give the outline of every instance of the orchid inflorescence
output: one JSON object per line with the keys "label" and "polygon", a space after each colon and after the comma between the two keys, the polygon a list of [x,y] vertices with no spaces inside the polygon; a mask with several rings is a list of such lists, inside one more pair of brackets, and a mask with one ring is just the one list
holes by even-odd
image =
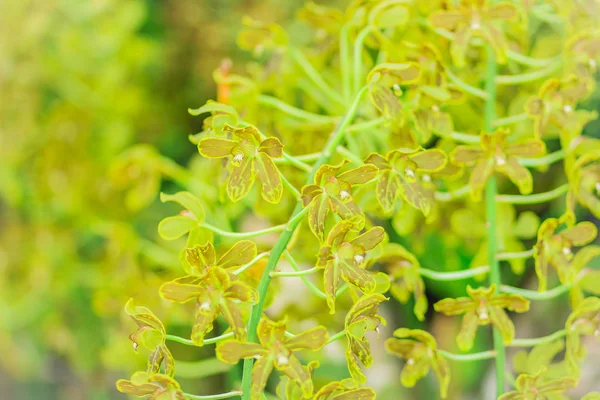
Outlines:
{"label": "orchid inflorescence", "polygon": [[[398,328],[385,342],[386,351],[406,361],[398,381],[411,388],[432,369],[437,378],[441,398],[455,398],[451,375],[453,363],[495,359],[498,398],[505,399],[550,398],[578,385],[586,337],[600,337],[600,304],[599,273],[588,266],[600,252],[595,224],[577,220],[578,206],[600,217],[600,141],[582,134],[583,127],[598,115],[577,107],[593,92],[595,66],[600,54],[599,32],[573,33],[578,26],[591,26],[578,0],[565,9],[560,1],[367,1],[355,0],[345,13],[309,2],[298,15],[312,34],[302,46],[279,25],[248,20],[238,42],[260,60],[249,68],[251,78],[216,72],[220,97],[189,113],[207,115],[202,132],[189,138],[198,148],[206,177],[202,181],[218,186],[218,205],[203,200],[202,187],[160,197],[180,204],[185,210],[160,222],[159,234],[169,241],[188,235],[181,259],[186,274],[162,284],[159,295],[170,302],[195,304],[190,340],[166,334],[165,325],[148,309],[128,303],[127,312],[139,327],[130,339],[153,351],[147,369],[116,385],[121,392],[154,398],[186,398],[173,374],[177,364],[166,345],[167,339],[202,347],[214,329],[224,333],[208,340],[216,345],[216,358],[226,363],[244,362],[240,389],[230,395],[261,400],[271,375],[281,377],[276,393],[280,399],[375,399],[375,389],[365,386],[372,363],[371,344],[387,322],[380,313],[409,302],[419,322],[436,313],[462,317],[456,338],[459,354],[441,349],[454,344],[423,329]],[[298,321],[269,310],[281,294],[271,282],[285,276],[301,278],[329,314],[346,313],[341,331],[330,336],[338,318],[323,318],[324,325],[306,326],[297,335],[286,331]],[[562,330],[538,339],[517,339],[510,312],[528,313],[531,302],[553,298],[569,291],[571,312]],[[522,362],[512,391],[505,373],[506,347],[559,345],[566,339],[563,376],[557,378],[551,356],[545,363],[528,362],[528,353],[517,353]],[[324,346],[346,337],[347,379],[317,385],[314,378]],[[541,18],[551,10],[561,25],[560,34],[545,33],[563,44],[562,51],[540,57],[541,47],[528,25],[553,25]],[[441,228],[455,232],[439,240],[449,260],[442,268],[431,264],[421,240]],[[248,210],[281,224],[255,231],[234,232],[227,225]],[[466,295],[438,300],[429,311],[427,289],[437,281],[458,283]],[[533,291],[503,284],[505,260],[517,278],[535,269],[539,290]],[[567,183],[541,192],[544,170],[562,160]],[[562,215],[540,222],[529,206],[564,198]],[[478,244],[470,247],[471,268],[449,267],[460,239]],[[493,331],[493,349],[470,353],[476,340],[490,324]],[[300,270],[296,258],[314,264],[312,269]],[[523,241],[537,234],[537,243],[526,246]],[[285,258],[296,271],[283,272]],[[278,239],[248,240],[268,235],[278,235]],[[564,61],[575,54],[576,66]]]}

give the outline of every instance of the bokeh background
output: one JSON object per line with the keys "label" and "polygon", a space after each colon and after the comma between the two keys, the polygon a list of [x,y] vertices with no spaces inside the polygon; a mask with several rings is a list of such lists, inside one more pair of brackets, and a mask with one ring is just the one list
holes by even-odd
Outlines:
{"label": "bokeh background", "polygon": [[[290,22],[303,0],[0,0],[0,399],[117,399],[126,397],[115,390],[115,381],[144,366],[145,356],[133,352],[128,336],[134,325],[122,312],[124,303],[132,296],[158,313],[176,333],[183,318],[160,302],[156,289],[178,266],[177,245],[160,240],[155,229],[159,220],[173,213],[174,207],[158,202],[158,190],[173,191],[189,185],[198,173],[196,150],[187,137],[201,130],[203,119],[189,116],[186,109],[199,106],[216,95],[212,73],[226,57],[231,59],[234,71],[242,72],[251,55],[238,50],[235,41],[244,14],[266,21]],[[178,364],[178,376],[187,391],[200,394],[218,392],[240,372],[214,360],[210,349],[193,349],[175,344],[172,349]],[[369,374],[382,399],[398,399],[402,392],[420,399],[435,396],[436,388],[431,377],[409,393],[398,385],[399,363],[383,356],[382,341],[374,345],[375,365]],[[516,317],[517,333],[534,336],[557,329],[569,312],[564,298],[534,306],[533,318]],[[490,377],[484,363],[462,364],[454,380],[476,399]],[[333,348],[330,360],[321,373],[332,380],[345,376],[343,350]],[[456,327],[446,318],[426,322],[442,343],[453,343]],[[435,249],[423,263],[444,265],[446,248],[434,237],[422,246]],[[394,325],[419,326],[408,306],[387,315]],[[429,294],[433,300],[451,294],[452,288],[431,286]],[[482,338],[473,351],[489,347],[489,340]],[[600,351],[596,346],[587,359],[600,358]],[[587,134],[597,136],[596,124],[589,125]],[[539,209],[541,215],[557,214],[558,210]],[[597,94],[587,107],[598,108]],[[597,368],[583,368],[589,374],[599,373]],[[591,375],[585,382],[599,381]],[[344,2],[320,1],[329,5]]]}

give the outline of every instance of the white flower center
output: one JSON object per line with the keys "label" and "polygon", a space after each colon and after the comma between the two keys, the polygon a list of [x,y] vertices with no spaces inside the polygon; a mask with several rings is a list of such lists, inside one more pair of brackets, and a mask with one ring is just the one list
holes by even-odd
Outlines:
{"label": "white flower center", "polygon": [[289,358],[283,355],[279,355],[277,358],[277,363],[280,365],[287,365],[289,362]]}
{"label": "white flower center", "polygon": [[563,247],[562,249],[562,253],[565,255],[570,255],[572,252],[570,248],[568,247]]}
{"label": "white flower center", "polygon": [[139,346],[137,342],[133,342],[133,345],[132,343],[134,351],[138,351],[137,350]]}
{"label": "white flower center", "polygon": [[410,365],[414,365],[415,363],[414,359],[413,358],[409,358],[407,361],[407,364]]}
{"label": "white flower center", "polygon": [[400,88],[399,84],[395,83],[392,87],[393,91],[397,93],[401,92],[401,88]]}
{"label": "white flower center", "polygon": [[496,164],[500,166],[502,166],[506,164],[506,159],[505,155],[500,153],[496,155]]}
{"label": "white flower center", "polygon": [[432,108],[433,111],[437,113],[438,112],[440,111],[440,108],[436,105],[435,104]]}
{"label": "white flower center", "polygon": [[414,178],[415,176],[415,172],[411,169],[408,168],[404,170],[406,177],[410,178]]}
{"label": "white flower center", "polygon": [[360,264],[361,263],[365,260],[365,257],[362,255],[355,255],[354,258],[355,261]]}
{"label": "white flower center", "polygon": [[209,302],[205,302],[201,304],[200,307],[201,310],[205,310],[206,311],[210,309],[210,304]]}
{"label": "white flower center", "polygon": [[238,163],[242,161],[244,157],[245,156],[241,153],[237,154],[233,157],[234,162],[238,162]]}
{"label": "white flower center", "polygon": [[571,113],[573,110],[572,106],[568,105],[565,105],[563,109],[566,113]]}
{"label": "white flower center", "polygon": [[594,59],[590,59],[589,62],[589,64],[592,69],[596,69],[596,61]]}
{"label": "white flower center", "polygon": [[600,195],[600,182],[596,183],[595,187],[598,194]]}
{"label": "white flower center", "polygon": [[425,174],[422,176],[422,180],[427,183],[430,183],[432,179],[431,180],[431,176],[427,174]]}
{"label": "white flower center", "polygon": [[343,190],[341,191],[340,192],[340,196],[342,200],[344,200],[350,197],[350,193],[348,191],[344,190]]}
{"label": "white flower center", "polygon": [[471,25],[472,29],[477,30],[481,28],[480,22],[476,20],[477,21],[473,21]]}

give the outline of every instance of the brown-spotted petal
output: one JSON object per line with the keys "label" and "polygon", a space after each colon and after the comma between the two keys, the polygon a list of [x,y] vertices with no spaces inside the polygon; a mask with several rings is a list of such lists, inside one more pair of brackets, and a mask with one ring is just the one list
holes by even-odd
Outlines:
{"label": "brown-spotted petal", "polygon": [[198,143],[198,149],[201,155],[205,157],[212,158],[221,158],[225,157],[230,156],[234,147],[238,145],[238,142],[232,140],[216,138],[202,138]]}
{"label": "brown-spotted petal", "polygon": [[430,15],[428,19],[431,24],[436,27],[448,30],[455,30],[459,24],[460,24],[465,20],[466,16],[462,12],[458,11],[439,11]]}
{"label": "brown-spotted petal", "polygon": [[378,169],[375,165],[367,164],[360,167],[346,171],[339,175],[337,178],[352,185],[364,184],[376,178],[377,177]]}
{"label": "brown-spotted petal", "polygon": [[242,240],[233,245],[227,252],[222,255],[218,262],[218,266],[226,269],[240,266],[248,263],[257,256],[257,248],[254,242],[247,240]]}
{"label": "brown-spotted petal", "polygon": [[447,157],[445,153],[441,150],[437,149],[432,149],[428,150],[422,151],[409,156],[417,165],[419,171],[431,172],[435,172],[440,170],[445,167],[447,161]]}
{"label": "brown-spotted petal", "polygon": [[514,324],[512,322],[505,311],[501,307],[491,306],[489,309],[490,315],[490,319],[492,323],[500,332],[502,337],[505,344],[509,344],[513,340],[515,332]]}
{"label": "brown-spotted petal", "polygon": [[457,146],[450,155],[450,158],[453,163],[462,164],[470,164],[475,162],[483,156],[483,152],[481,148],[477,146]]}
{"label": "brown-spotted petal", "polygon": [[365,252],[373,249],[383,241],[385,237],[385,230],[381,227],[377,226],[370,229],[362,234],[351,240],[352,245],[360,247]]}
{"label": "brown-spotted petal", "polygon": [[470,350],[473,344],[475,337],[479,324],[479,320],[477,316],[474,311],[468,311],[463,317],[460,330],[456,338],[457,343],[459,348],[464,351]]}
{"label": "brown-spotted petal", "polygon": [[559,235],[567,239],[575,246],[583,246],[593,241],[597,237],[598,233],[598,230],[594,223],[588,221],[584,221],[579,223],[573,227],[562,230]]}
{"label": "brown-spotted petal", "polygon": [[254,162],[254,166],[257,177],[261,184],[261,194],[263,198],[270,203],[277,204],[281,199],[283,192],[283,188],[281,176],[279,171],[270,156],[264,153],[259,153]]}
{"label": "brown-spotted petal", "polygon": [[219,342],[216,347],[216,355],[218,359],[226,363],[234,364],[238,362],[240,359],[254,357],[259,355],[263,355],[268,352],[260,345],[256,343],[249,343],[238,340],[228,340],[223,342]]}
{"label": "brown-spotted petal", "polygon": [[505,163],[501,165],[497,163],[497,170],[501,173],[505,174],[511,181],[517,185],[521,194],[527,194],[531,193],[533,186],[533,180],[531,174],[527,168],[521,165],[515,157],[511,156],[506,158]]}
{"label": "brown-spotted petal", "polygon": [[380,174],[376,190],[378,200],[384,211],[388,213],[392,211],[396,200],[399,194],[400,184],[400,180],[397,174],[389,170],[383,170]]}
{"label": "brown-spotted petal", "polygon": [[323,241],[325,232],[325,224],[328,211],[330,206],[330,202],[328,196],[323,193],[319,193],[313,200],[308,207],[309,207],[308,216],[308,221],[310,229],[321,242]]}
{"label": "brown-spotted petal", "polygon": [[262,400],[265,386],[274,366],[273,361],[273,356],[269,354],[270,355],[265,355],[257,360],[254,364],[252,370],[252,380],[250,394],[250,400]]}
{"label": "brown-spotted petal", "polygon": [[271,157],[275,158],[279,158],[283,157],[283,145],[278,139],[274,137],[270,137],[261,142],[260,146],[258,151],[266,154]]}
{"label": "brown-spotted petal", "polygon": [[328,339],[328,334],[326,328],[322,326],[317,326],[317,327],[310,329],[299,334],[291,338],[287,339],[284,343],[285,346],[292,351],[308,349],[313,351],[320,350],[324,346]]}
{"label": "brown-spotted petal", "polygon": [[233,202],[237,202],[249,192],[255,180],[254,163],[253,158],[244,157],[238,165],[232,165],[230,175],[227,184],[227,192],[229,197]]}
{"label": "brown-spotted petal", "polygon": [[159,290],[160,296],[166,300],[178,303],[184,303],[192,299],[194,299],[205,296],[206,288],[200,278],[193,276],[185,276],[162,284]]}
{"label": "brown-spotted petal", "polygon": [[529,158],[543,155],[546,151],[546,147],[544,142],[537,140],[520,143],[517,143],[506,146],[505,151],[506,155],[511,155],[519,157]]}

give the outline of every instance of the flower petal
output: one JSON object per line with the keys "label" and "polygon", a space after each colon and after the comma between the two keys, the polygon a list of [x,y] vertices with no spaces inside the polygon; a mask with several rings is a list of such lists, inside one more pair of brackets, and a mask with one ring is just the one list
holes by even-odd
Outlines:
{"label": "flower petal", "polygon": [[227,252],[222,255],[217,264],[220,267],[226,269],[236,267],[246,264],[256,257],[257,253],[257,248],[254,242],[247,240],[243,240],[234,244]]}
{"label": "flower petal", "polygon": [[395,201],[398,196],[399,192],[400,180],[396,174],[389,170],[385,170],[380,173],[379,179],[377,183],[377,198],[384,211],[389,214],[393,209]]}
{"label": "flower petal", "polygon": [[514,5],[507,2],[497,3],[498,4],[489,5],[485,10],[486,15],[491,19],[500,19],[507,20],[511,19],[516,18],[518,14],[518,10]]}
{"label": "flower petal", "polygon": [[464,146],[462,145],[455,148],[450,155],[451,162],[457,164],[469,164],[475,162],[483,156],[483,150],[478,146]]}
{"label": "flower petal", "polygon": [[216,138],[202,138],[198,143],[198,149],[201,155],[208,158],[220,158],[230,156],[232,151],[234,147],[238,145],[238,142],[232,140]]}
{"label": "flower petal", "polygon": [[197,227],[199,223],[196,219],[188,216],[180,215],[169,217],[162,219],[158,226],[158,232],[161,237],[166,240],[174,240],[186,234],[191,230]]}
{"label": "flower petal", "polygon": [[457,345],[462,351],[466,351],[470,350],[473,344],[475,337],[479,324],[479,320],[474,311],[468,311],[463,317],[460,331],[456,338]]}
{"label": "flower petal", "polygon": [[441,150],[437,149],[429,149],[410,155],[410,159],[416,163],[418,167],[417,171],[434,172],[438,171],[445,167],[447,161],[447,157],[445,153]]}
{"label": "flower petal", "polygon": [[559,235],[567,239],[575,246],[583,246],[591,242],[596,238],[598,234],[598,230],[594,223],[587,221],[577,223],[574,227],[568,228],[560,232]]}
{"label": "flower petal", "polygon": [[385,230],[381,227],[377,226],[372,228],[360,235],[350,241],[351,245],[358,246],[365,252],[371,250],[381,243],[385,237]]}
{"label": "flower petal", "polygon": [[503,339],[504,344],[510,344],[514,338],[515,332],[514,325],[506,313],[502,308],[495,306],[489,307],[490,317],[492,323],[500,332]]}
{"label": "flower petal", "polygon": [[280,140],[275,137],[270,137],[261,142],[258,151],[266,154],[271,157],[275,158],[279,158],[283,157],[283,145]]}
{"label": "flower petal", "polygon": [[221,313],[225,319],[234,335],[235,339],[242,340],[246,339],[246,327],[244,323],[239,305],[228,299],[221,300],[220,309]]}
{"label": "flower petal", "polygon": [[329,209],[330,204],[329,199],[326,194],[322,193],[317,195],[309,205],[308,220],[310,229],[317,237],[321,243],[324,238],[326,217]]}
{"label": "flower petal", "polygon": [[378,169],[375,165],[367,164],[360,167],[346,171],[338,175],[338,179],[345,182],[349,183],[351,185],[357,185],[364,184],[376,178],[378,173]]}
{"label": "flower petal", "polygon": [[471,187],[471,193],[473,200],[477,201],[481,199],[482,192],[487,182],[493,173],[495,164],[494,164],[493,160],[487,159],[480,159],[476,164],[472,171],[470,176],[469,183]]}
{"label": "flower petal", "polygon": [[253,184],[255,179],[254,164],[254,160],[245,156],[239,165],[232,165],[230,175],[227,184],[227,193],[229,197],[233,202],[237,202],[249,192]]}
{"label": "flower petal", "polygon": [[545,143],[539,140],[534,140],[521,143],[517,143],[506,146],[505,151],[506,155],[511,155],[519,157],[529,158],[543,155],[546,151]]}
{"label": "flower petal", "polygon": [[515,157],[511,156],[506,158],[506,163],[503,165],[497,165],[497,170],[502,173],[506,175],[511,181],[517,185],[521,194],[527,194],[531,193],[533,186],[533,180],[531,174],[527,168],[521,165]]}
{"label": "flower petal", "polygon": [[280,173],[270,156],[264,153],[260,153],[254,160],[254,166],[257,177],[261,184],[261,194],[263,198],[270,203],[277,204],[281,199],[283,192],[283,187]]}
{"label": "flower petal", "polygon": [[290,355],[284,356],[286,363],[280,362],[276,357],[275,362],[276,368],[287,376],[297,384],[301,389],[305,397],[309,397],[313,394],[314,386],[309,372],[307,368],[301,364],[297,357],[292,353],[288,353]]}
{"label": "flower petal", "polygon": [[257,360],[254,364],[252,370],[252,382],[250,392],[250,400],[262,400],[265,387],[266,387],[267,381],[271,373],[274,366],[273,361],[273,356],[269,355],[265,355]]}
{"label": "flower petal", "polygon": [[213,330],[213,322],[217,317],[219,310],[219,304],[213,301],[206,300],[203,302],[198,304],[196,308],[195,319],[194,324],[192,328],[191,339],[194,344],[201,346],[203,343],[205,335]]}
{"label": "flower petal", "polygon": [[283,344],[292,351],[309,349],[314,351],[319,350],[324,346],[328,339],[328,333],[326,328],[322,326],[318,326],[308,330],[288,339]]}
{"label": "flower petal", "polygon": [[326,300],[330,310],[330,314],[335,313],[335,301],[336,291],[339,284],[339,280],[341,276],[341,269],[338,260],[332,260],[327,263],[324,269],[324,291],[327,296]]}
{"label": "flower petal", "polygon": [[160,296],[166,300],[178,303],[184,303],[192,299],[196,299],[205,294],[206,288],[203,283],[202,280],[194,276],[187,276],[162,284],[159,290]]}
{"label": "flower petal", "polygon": [[256,343],[249,343],[238,340],[229,340],[217,343],[216,350],[216,355],[218,359],[226,363],[232,364],[236,364],[240,359],[253,357],[267,353],[267,351],[260,345]]}
{"label": "flower petal", "polygon": [[430,15],[428,19],[431,24],[436,27],[452,31],[456,29],[458,25],[464,21],[466,17],[462,12],[458,11],[437,11]]}

